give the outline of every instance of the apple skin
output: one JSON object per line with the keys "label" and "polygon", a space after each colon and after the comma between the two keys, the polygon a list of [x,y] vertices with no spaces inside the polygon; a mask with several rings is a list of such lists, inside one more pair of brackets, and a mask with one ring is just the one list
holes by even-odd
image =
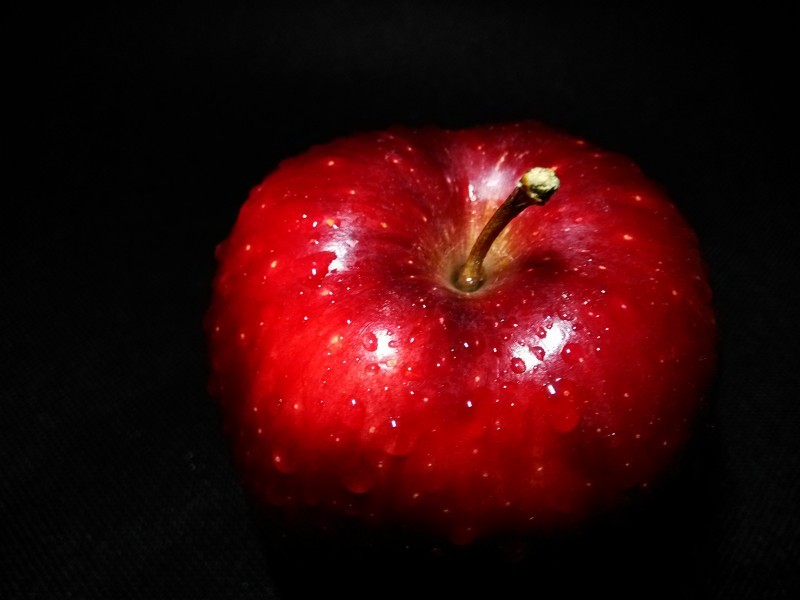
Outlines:
{"label": "apple skin", "polygon": [[[632,161],[534,121],[456,130],[398,128],[336,140],[288,160],[251,191],[228,238],[217,249],[218,269],[205,322],[210,353],[210,392],[218,399],[243,484],[257,505],[294,519],[318,518],[320,525],[353,520],[374,529],[398,528],[463,544],[497,535],[562,531],[625,505],[642,490],[661,481],[685,449],[703,412],[715,367],[716,327],[706,269],[695,234],[659,185],[649,180]],[[526,171],[535,165],[554,168],[562,186],[547,204],[526,209],[504,229],[485,260],[486,284],[470,294],[454,288],[454,275],[484,224]]]}

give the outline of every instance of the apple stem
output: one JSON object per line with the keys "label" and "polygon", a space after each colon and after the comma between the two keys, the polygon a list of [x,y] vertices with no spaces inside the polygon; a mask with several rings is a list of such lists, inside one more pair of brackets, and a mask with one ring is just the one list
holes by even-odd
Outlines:
{"label": "apple stem", "polygon": [[553,169],[537,167],[530,170],[523,175],[510,195],[496,211],[484,227],[474,244],[464,264],[458,271],[453,284],[462,292],[474,292],[484,284],[483,262],[490,248],[500,233],[510,222],[526,208],[533,205],[544,205],[559,188],[560,182]]}

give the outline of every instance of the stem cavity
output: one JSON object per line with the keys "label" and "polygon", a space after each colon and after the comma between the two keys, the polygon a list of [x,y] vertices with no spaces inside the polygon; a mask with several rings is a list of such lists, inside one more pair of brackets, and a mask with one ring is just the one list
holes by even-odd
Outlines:
{"label": "stem cavity", "polygon": [[560,182],[553,169],[537,167],[530,170],[523,175],[510,195],[496,211],[484,227],[474,244],[464,265],[459,269],[455,278],[454,285],[463,292],[473,292],[479,289],[484,283],[483,261],[496,238],[509,223],[526,208],[533,205],[544,205],[559,188]]}

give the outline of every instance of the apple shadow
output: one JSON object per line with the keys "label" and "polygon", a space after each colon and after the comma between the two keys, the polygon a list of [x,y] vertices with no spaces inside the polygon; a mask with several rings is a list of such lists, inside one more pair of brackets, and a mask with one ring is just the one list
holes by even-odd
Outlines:
{"label": "apple shadow", "polygon": [[466,547],[437,548],[425,540],[390,535],[367,543],[358,535],[338,534],[329,538],[315,533],[279,530],[273,520],[253,510],[267,559],[267,567],[280,599],[344,596],[351,599],[382,598],[458,598],[593,597],[607,593],[618,600],[628,598],[675,598],[704,597],[712,558],[713,521],[710,517],[719,491],[715,474],[719,455],[715,429],[707,426],[691,448],[681,469],[664,487],[620,513],[609,515],[587,527],[557,536],[541,537],[509,546],[492,542]]}

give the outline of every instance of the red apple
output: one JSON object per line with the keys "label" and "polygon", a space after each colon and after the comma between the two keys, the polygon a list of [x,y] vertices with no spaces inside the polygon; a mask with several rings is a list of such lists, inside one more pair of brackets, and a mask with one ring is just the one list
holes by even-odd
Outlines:
{"label": "red apple", "polygon": [[[715,326],[710,289],[695,235],[660,187],[647,179],[632,161],[535,122],[456,130],[422,128],[360,134],[316,147],[284,163],[251,192],[228,239],[218,246],[218,270],[206,322],[210,350],[211,392],[218,398],[244,484],[256,502],[295,515],[359,521],[376,528],[398,527],[463,543],[496,535],[529,534],[577,526],[628,501],[632,493],[659,482],[685,449],[702,409],[715,365]],[[477,243],[480,232],[508,196],[509,200]],[[533,183],[519,179],[534,166]]]}

